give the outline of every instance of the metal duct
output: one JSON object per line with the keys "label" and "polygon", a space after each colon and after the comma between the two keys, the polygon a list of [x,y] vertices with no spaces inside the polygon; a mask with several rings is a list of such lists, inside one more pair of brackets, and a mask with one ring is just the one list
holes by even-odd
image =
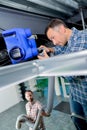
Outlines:
{"label": "metal duct", "polygon": [[3,6],[5,8],[6,7],[15,9],[25,11],[29,13],[32,13],[42,15],[49,17],[55,17],[64,18],[65,17],[64,14],[66,13],[61,14],[61,12],[55,10],[55,8],[54,7],[56,6],[53,7],[54,9],[48,8],[43,7],[45,6],[40,7],[39,4],[37,7],[34,2],[32,5],[32,3],[27,1],[27,3],[26,4],[18,3],[18,0],[17,2],[15,1],[16,2],[8,0],[7,1],[5,0],[4,1],[0,0],[0,4],[2,8]]}
{"label": "metal duct", "polygon": [[50,114],[51,113],[53,108],[54,94],[55,80],[55,76],[51,76],[49,77],[48,88],[48,93],[47,106],[47,113]]}
{"label": "metal duct", "polygon": [[[39,0],[28,0],[26,1],[31,2],[40,6],[43,6],[44,8],[48,8],[52,10],[53,10],[66,14],[68,13],[68,15],[72,15],[72,12],[68,12],[68,11],[62,8],[61,8],[53,2],[53,5],[51,2],[53,1],[50,2],[46,1],[46,2]],[[54,4],[55,4],[55,5],[54,6]]]}
{"label": "metal duct", "polygon": [[72,0],[60,0],[62,1],[58,0],[55,0],[55,2],[57,2],[61,4],[66,7],[69,7],[74,9],[78,9],[78,3]]}

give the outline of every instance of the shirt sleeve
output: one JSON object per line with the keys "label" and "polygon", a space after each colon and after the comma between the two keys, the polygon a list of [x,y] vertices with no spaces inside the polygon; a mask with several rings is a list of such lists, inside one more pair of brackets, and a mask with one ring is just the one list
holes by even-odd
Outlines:
{"label": "shirt sleeve", "polygon": [[54,51],[54,55],[58,55],[62,53],[64,47],[62,46],[57,46],[53,47]]}
{"label": "shirt sleeve", "polygon": [[37,106],[39,110],[43,108],[42,104],[38,101],[37,102]]}

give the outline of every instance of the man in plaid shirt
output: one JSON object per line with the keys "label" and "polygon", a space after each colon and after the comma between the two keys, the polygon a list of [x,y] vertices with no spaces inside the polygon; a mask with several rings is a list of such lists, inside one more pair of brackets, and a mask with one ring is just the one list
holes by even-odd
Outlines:
{"label": "man in plaid shirt", "polygon": [[[39,60],[40,59],[44,59],[50,57],[46,54],[49,52],[55,53],[53,54],[55,55],[66,54],[83,50],[87,49],[87,30],[80,31],[75,28],[69,29],[63,21],[59,19],[53,19],[48,25],[45,31],[46,34],[49,40],[51,40],[55,46],[56,47],[50,48],[48,48],[44,46],[39,47],[42,48],[44,48],[43,56],[38,55]],[[87,76],[68,76],[70,77],[65,77],[68,81],[70,84],[70,104],[72,116],[72,119],[75,125],[77,130],[87,130]]]}
{"label": "man in plaid shirt", "polygon": [[[35,123],[37,117],[38,111],[39,110],[41,110],[42,109],[42,105],[39,101],[35,100],[34,101],[33,92],[31,90],[27,90],[25,93],[25,97],[28,102],[27,101],[25,108],[26,106],[26,111],[28,119]],[[39,125],[40,129],[41,130],[45,130],[44,121],[43,122],[43,117],[41,117],[40,122],[40,127]],[[49,116],[43,109],[41,115],[42,113],[42,116]],[[31,127],[31,129],[31,130],[33,129]],[[29,129],[29,130],[30,130],[30,129]]]}
{"label": "man in plaid shirt", "polygon": [[[38,113],[38,112],[42,112],[38,114],[42,114],[40,115],[41,117],[40,118],[39,125],[37,129],[38,130],[46,130],[44,123],[43,116],[49,117],[51,115],[48,113],[46,113],[42,106],[42,105],[38,100],[34,100],[33,93],[31,90],[26,90],[25,95],[25,99],[28,101],[25,106],[26,107],[26,111],[27,115],[23,114],[22,114],[17,117],[16,124],[16,128],[17,130],[21,128],[22,123],[25,123],[25,121],[27,125],[30,126],[29,121],[32,123],[35,123],[37,119]],[[30,128],[29,126],[29,130],[32,130],[31,126]]]}

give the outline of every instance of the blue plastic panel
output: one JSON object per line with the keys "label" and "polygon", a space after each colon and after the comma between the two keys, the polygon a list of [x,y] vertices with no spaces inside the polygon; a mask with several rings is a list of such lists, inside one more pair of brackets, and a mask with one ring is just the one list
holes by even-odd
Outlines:
{"label": "blue plastic panel", "polygon": [[16,28],[12,29],[4,31],[3,31],[2,35],[3,33],[3,37],[5,41],[8,53],[12,63],[14,64],[22,62],[27,60],[33,58],[33,57],[38,55],[37,47],[36,46],[36,42],[34,38],[30,38],[30,37],[32,34],[30,29],[29,29]]}

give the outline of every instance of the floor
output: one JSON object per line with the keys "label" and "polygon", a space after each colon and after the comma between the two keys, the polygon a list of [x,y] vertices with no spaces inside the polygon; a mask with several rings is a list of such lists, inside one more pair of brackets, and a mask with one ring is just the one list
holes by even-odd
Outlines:
{"label": "floor", "polygon": [[[69,114],[67,114],[54,110],[53,110],[50,117],[44,117],[45,127],[46,125],[46,130],[76,130],[71,119]],[[25,110],[25,101],[21,101],[21,102],[12,107],[6,111],[5,111],[1,113],[0,114],[0,129],[3,130],[16,130],[15,125],[16,119],[18,115],[26,113]],[[38,99],[44,104],[46,105],[47,101],[47,96],[46,92],[44,97],[39,97],[37,93],[35,93],[35,95],[37,98]],[[66,100],[64,99],[63,99],[60,97],[55,96],[54,107],[62,100]],[[28,130],[28,125],[27,127],[24,123],[21,129],[22,130]]]}

